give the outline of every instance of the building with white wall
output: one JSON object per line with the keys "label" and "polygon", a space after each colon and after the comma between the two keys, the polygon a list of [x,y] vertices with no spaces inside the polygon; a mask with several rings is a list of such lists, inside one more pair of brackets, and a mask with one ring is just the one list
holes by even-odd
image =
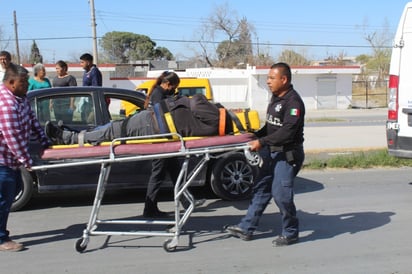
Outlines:
{"label": "building with white wall", "polygon": [[[228,108],[250,108],[258,111],[260,116],[263,118],[266,112],[266,107],[271,95],[268,91],[266,81],[269,67],[259,67],[247,66],[246,69],[199,68],[187,69],[184,71],[176,71],[180,77],[189,77],[208,78],[212,86],[213,92],[214,100],[221,103]],[[345,109],[351,107],[352,97],[352,77],[360,72],[360,66],[302,66],[300,67],[292,67],[292,82],[295,88],[301,95],[305,103],[306,109]],[[113,87],[124,88],[133,90],[148,77],[153,78],[157,77],[163,71],[148,71],[146,77],[111,77],[115,75],[116,65],[103,65],[98,66],[102,72],[103,76],[103,85]],[[78,85],[82,85],[82,77],[83,71],[79,64],[69,64],[69,73],[74,74],[77,79]],[[53,65],[45,65],[48,77],[51,79],[55,76],[55,66]],[[26,66],[30,71],[32,66]]]}
{"label": "building with white wall", "polygon": [[[215,101],[219,102],[230,108],[247,108],[258,110],[262,118],[266,112],[266,107],[271,95],[267,88],[266,81],[270,67],[253,67],[249,66],[245,69],[228,69],[210,68],[188,69],[183,72],[177,72],[181,77],[191,77],[208,78],[212,86]],[[352,98],[352,76],[360,73],[360,66],[304,66],[300,67],[292,67],[292,83],[294,87],[301,95],[307,109],[346,109],[351,106]],[[150,71],[147,76],[156,77],[162,72],[156,71]]]}

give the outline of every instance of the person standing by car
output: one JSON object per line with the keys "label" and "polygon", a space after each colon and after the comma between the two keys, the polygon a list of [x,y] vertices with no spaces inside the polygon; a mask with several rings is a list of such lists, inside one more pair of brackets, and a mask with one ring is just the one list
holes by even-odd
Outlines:
{"label": "person standing by car", "polygon": [[[97,65],[93,63],[93,57],[90,53],[85,53],[80,56],[80,64],[84,71],[83,77],[83,81],[82,86],[102,86],[103,81],[102,80],[102,72],[98,69]],[[90,120],[90,115],[94,114],[91,112],[90,103],[87,98],[83,97],[78,103],[79,104],[78,109],[80,110],[82,119],[84,121]],[[106,98],[107,107],[110,103],[110,98]]]}
{"label": "person standing by car", "polygon": [[[33,77],[29,77],[29,84],[28,91],[37,90],[35,89],[51,88],[51,84],[48,78],[46,78],[46,70],[44,65],[40,63],[39,63],[33,66]],[[41,121],[45,121],[50,120],[50,101],[48,100],[44,100],[40,103],[39,107],[39,111],[38,113],[40,122]]]}
{"label": "person standing by car", "polygon": [[0,251],[20,251],[25,247],[21,244],[11,240],[7,228],[8,218],[11,206],[22,182],[20,167],[30,169],[33,162],[28,150],[31,133],[39,140],[44,148],[48,146],[48,141],[37,119],[34,114],[26,97],[28,89],[28,72],[25,68],[11,63],[6,70],[3,82],[0,86],[0,189]]}
{"label": "person standing by car", "polygon": [[227,230],[230,234],[243,240],[251,240],[254,232],[258,226],[259,220],[272,197],[280,210],[282,231],[279,237],[274,240],[273,244],[277,246],[289,245],[298,242],[299,226],[294,199],[294,180],[304,161],[303,136],[305,109],[303,101],[291,83],[291,68],[285,63],[277,63],[271,66],[267,79],[267,84],[272,94],[267,110],[266,123],[260,130],[255,133],[258,139],[250,142],[251,151],[260,151],[263,161],[263,165],[259,171],[258,177],[253,190],[254,195],[249,205],[247,212],[238,225],[227,226]]}
{"label": "person standing by car", "polygon": [[39,89],[46,88],[50,88],[51,86],[50,80],[46,77],[46,70],[44,65],[40,63],[37,63],[37,64],[33,66],[33,75],[34,76],[29,79],[29,85],[28,89],[29,91]]}
{"label": "person standing by car", "polygon": [[96,64],[93,64],[93,57],[90,53],[86,53],[80,56],[80,64],[83,69],[84,69],[83,80],[83,86],[102,86],[102,74],[99,69],[98,69]]}
{"label": "person standing by car", "polygon": [[[176,182],[181,167],[178,159],[174,158],[170,158],[166,159],[158,159],[152,160],[152,170],[146,193],[144,210],[142,215],[147,218],[167,217],[169,213],[158,210],[158,193],[162,184],[168,175],[171,177],[172,182]],[[175,91],[181,81],[179,77],[175,72],[164,71],[156,80],[156,81],[152,87],[148,92],[147,98],[145,104],[145,108],[150,108],[156,104],[169,97],[173,97],[175,95]]]}
{"label": "person standing by car", "polygon": [[0,51],[0,81],[2,81],[4,77],[4,74],[9,65],[10,65],[11,61],[11,54],[7,51]]}
{"label": "person standing by car", "polygon": [[53,80],[52,85],[53,83],[53,88],[54,87],[77,86],[77,82],[75,77],[72,75],[68,74],[68,66],[66,62],[62,60],[60,60],[56,62],[56,74],[57,74]]}
{"label": "person standing by car", "polygon": [[[73,118],[73,113],[75,109],[74,97],[69,98],[58,98],[51,101],[51,109],[53,109],[56,120],[61,120],[65,123],[71,123]],[[66,62],[59,60],[56,64],[56,74],[57,74],[53,80],[53,87],[77,86],[77,82],[75,77],[68,74],[68,66]]]}

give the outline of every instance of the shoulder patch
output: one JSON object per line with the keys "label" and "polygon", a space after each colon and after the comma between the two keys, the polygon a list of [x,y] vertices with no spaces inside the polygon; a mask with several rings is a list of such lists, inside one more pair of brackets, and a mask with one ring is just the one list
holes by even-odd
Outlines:
{"label": "shoulder patch", "polygon": [[293,116],[300,116],[300,110],[295,108],[292,108],[290,111],[290,115]]}

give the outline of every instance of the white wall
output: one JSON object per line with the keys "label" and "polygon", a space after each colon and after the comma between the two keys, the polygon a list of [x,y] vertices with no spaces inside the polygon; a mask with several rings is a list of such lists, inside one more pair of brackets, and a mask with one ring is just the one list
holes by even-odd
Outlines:
{"label": "white wall", "polygon": [[[257,110],[261,118],[265,116],[267,104],[271,95],[267,88],[266,80],[269,68],[256,69],[256,67],[249,66],[245,69],[216,69],[210,68],[188,69],[183,72],[177,72],[180,77],[198,77],[209,78],[212,85],[215,100],[230,108],[248,108]],[[292,67],[292,83],[303,99],[307,109],[317,109],[318,105],[317,101],[318,79],[324,77],[331,77],[336,79],[336,108],[343,109],[350,107],[352,96],[352,75],[360,73],[360,67]],[[116,67],[99,67],[103,75],[103,82],[104,86],[115,87],[134,90],[137,86],[146,80],[143,78],[110,78],[110,72],[114,71]],[[147,77],[156,77],[163,71],[149,71]],[[46,71],[56,71],[54,66],[46,67]],[[74,67],[70,67],[71,71],[83,70],[80,68]]]}

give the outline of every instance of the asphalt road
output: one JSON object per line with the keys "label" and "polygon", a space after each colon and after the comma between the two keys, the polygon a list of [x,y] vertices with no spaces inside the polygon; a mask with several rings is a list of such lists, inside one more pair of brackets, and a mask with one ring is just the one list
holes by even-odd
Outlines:
{"label": "asphalt road", "polygon": [[[393,273],[401,274],[412,273],[411,249],[412,239],[408,236],[412,221],[410,214],[412,185],[410,177],[412,168],[390,169],[302,171],[296,183],[296,202],[301,225],[301,239],[298,244],[281,248],[273,247],[271,243],[279,231],[279,212],[272,202],[268,207],[253,241],[246,242],[228,236],[223,230],[224,225],[237,223],[245,213],[249,201],[232,202],[219,200],[203,192],[196,192],[197,197],[207,197],[207,203],[195,211],[184,228],[184,233],[179,239],[179,244],[175,252],[166,252],[162,246],[167,237],[119,236],[92,236],[84,253],[78,253],[74,248],[76,241],[80,239],[90,215],[93,193],[65,195],[49,195],[35,198],[24,211],[10,213],[9,226],[13,239],[25,244],[27,249],[18,253],[1,253],[0,260],[10,273],[193,273],[201,274],[212,273]],[[307,123],[305,130],[307,153],[329,152],[359,150],[386,146],[384,138],[384,126],[375,123],[385,119],[386,111],[356,111],[343,113],[322,111],[307,114],[312,117],[337,117],[338,121],[326,126],[313,122]],[[140,219],[143,208],[143,193],[126,191],[105,196],[100,219]],[[171,210],[173,206],[170,193],[165,192],[159,205],[162,210]],[[121,224],[112,229],[119,231],[126,231],[139,229]]]}
{"label": "asphalt road", "polygon": [[[412,222],[410,206],[412,201],[411,168],[395,169],[305,171],[300,174],[296,184],[296,202],[301,225],[301,239],[298,244],[286,247],[273,247],[271,243],[279,231],[279,214],[276,206],[272,203],[268,206],[254,241],[245,242],[227,235],[222,229],[224,225],[237,223],[245,213],[248,201],[233,202],[223,201],[208,197],[206,204],[195,211],[185,226],[185,234],[179,238],[179,244],[175,252],[166,252],[162,247],[165,237],[111,236],[92,236],[84,253],[78,253],[74,247],[76,240],[80,238],[90,215],[92,195],[80,195],[68,197],[38,198],[24,211],[11,213],[9,227],[14,239],[25,244],[27,249],[18,253],[2,253],[0,261],[8,273],[193,273],[201,274],[216,273],[348,273],[398,274],[412,273],[411,247],[412,239],[409,235]],[[101,219],[119,218],[134,219],[139,217],[142,211],[143,203],[136,193],[124,192],[110,195],[101,208]],[[172,209],[170,197],[165,195],[160,203],[161,210]],[[134,228],[121,225],[111,230],[127,231]]]}

